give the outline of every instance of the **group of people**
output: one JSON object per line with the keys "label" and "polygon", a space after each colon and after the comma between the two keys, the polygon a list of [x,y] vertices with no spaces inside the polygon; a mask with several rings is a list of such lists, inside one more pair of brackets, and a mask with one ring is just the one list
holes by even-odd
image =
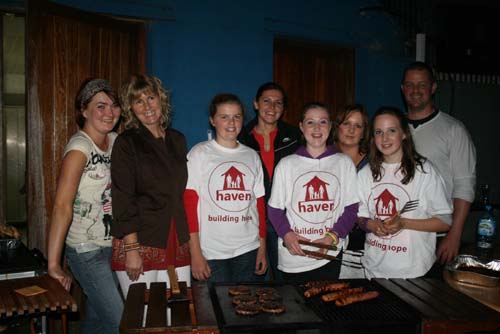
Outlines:
{"label": "group of people", "polygon": [[[80,129],[70,140],[65,149],[56,194],[49,235],[48,270],[66,289],[70,288],[72,277],[60,266],[63,252],[74,277],[80,283],[87,298],[83,333],[117,333],[124,299],[131,283],[165,281],[169,284],[167,269],[174,268],[176,275],[190,286],[191,278],[213,282],[273,280],[301,281],[323,279],[387,277],[408,278],[431,275],[440,262],[450,261],[457,255],[464,222],[474,193],[475,171],[475,150],[467,131],[459,121],[433,107],[432,96],[437,87],[431,69],[424,63],[413,63],[405,71],[401,86],[408,108],[406,115],[395,107],[380,107],[371,121],[362,105],[352,105],[337,113],[335,121],[327,106],[319,102],[308,103],[303,107],[298,128],[281,120],[287,106],[287,96],[280,84],[269,82],[259,87],[254,100],[255,118],[244,127],[244,107],[237,95],[226,93],[214,95],[209,108],[209,121],[215,132],[215,139],[197,144],[188,152],[185,136],[170,127],[171,107],[169,95],[158,78],[144,74],[133,75],[116,93],[105,79],[92,79],[83,84],[76,98],[77,123]],[[415,210],[400,214],[404,204],[418,199]],[[312,255],[307,251],[316,251],[336,257],[339,262]],[[121,115],[124,131],[118,135],[113,131]],[[436,249],[437,232],[447,232],[445,236]],[[324,244],[327,248],[302,243]]]}

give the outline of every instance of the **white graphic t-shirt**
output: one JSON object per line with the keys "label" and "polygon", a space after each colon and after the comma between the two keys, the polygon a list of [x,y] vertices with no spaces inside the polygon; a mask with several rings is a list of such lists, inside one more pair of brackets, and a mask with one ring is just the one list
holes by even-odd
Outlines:
{"label": "white graphic t-shirt", "polygon": [[[286,215],[292,230],[296,233],[310,240],[314,240],[324,237],[325,232],[332,228],[344,211],[345,207],[358,202],[357,193],[357,178],[355,166],[349,157],[341,153],[337,153],[319,159],[315,159],[295,154],[286,157],[281,160],[275,169],[271,197],[268,203],[271,207],[287,211]],[[312,270],[327,264],[329,260],[293,255],[283,246],[283,240],[278,238],[278,268],[285,272],[294,273]],[[340,238],[337,251],[328,251],[329,255],[337,255],[342,247],[345,240]],[[301,246],[302,248],[318,251],[317,247]]]}
{"label": "white graphic t-shirt", "polygon": [[221,146],[214,140],[200,143],[193,147],[188,154],[188,180],[186,188],[197,192],[199,199],[198,205],[199,235],[201,248],[206,259],[229,259],[246,253],[259,247],[259,219],[256,199],[264,195],[262,166],[259,157],[255,151],[240,143],[237,148],[232,149]]}
{"label": "white graphic t-shirt", "polygon": [[103,151],[97,147],[88,135],[84,131],[80,131],[73,135],[64,150],[64,156],[70,151],[74,150],[81,151],[87,158],[87,163],[83,171],[73,206],[73,219],[65,242],[70,246],[75,247],[81,243],[91,242],[100,246],[111,247],[111,242],[110,228],[112,220],[111,195],[111,180],[110,169],[112,149],[117,133],[108,133],[109,141],[108,151]]}
{"label": "white graphic t-shirt", "polygon": [[[382,164],[384,172],[380,181],[374,183],[370,167],[366,166],[359,174],[359,186],[360,206],[358,216],[362,217],[377,218],[384,220],[393,216],[410,200],[419,200],[417,209],[403,214],[403,218],[424,219],[439,215],[447,215],[452,213],[452,205],[445,192],[443,179],[428,161],[423,164],[424,174],[418,167],[412,181],[405,185],[400,182],[403,177],[399,169],[400,164]],[[429,270],[435,261],[435,255],[436,233],[402,229],[396,234],[378,238],[374,233],[366,233],[365,252],[362,260],[367,278],[412,278],[422,276]]]}

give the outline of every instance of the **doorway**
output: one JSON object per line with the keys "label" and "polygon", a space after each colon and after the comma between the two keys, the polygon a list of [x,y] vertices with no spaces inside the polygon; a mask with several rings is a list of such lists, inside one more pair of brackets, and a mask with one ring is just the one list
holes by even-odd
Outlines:
{"label": "doorway", "polygon": [[[1,181],[0,179],[1,195],[0,222],[8,224],[22,230],[26,230],[26,148],[26,135],[25,76],[25,19],[24,15],[2,12],[0,18],[2,47],[1,52],[1,80],[0,131],[1,135],[0,152],[1,162],[0,169]],[[26,232],[22,236],[26,238]]]}
{"label": "doorway", "polygon": [[354,59],[354,49],[330,44],[318,43],[280,38],[274,40],[273,75],[273,80],[283,86],[288,95],[288,106],[283,118],[287,123],[298,126],[301,110],[305,103],[315,101],[324,103],[329,108],[333,120],[338,110],[354,102],[354,80],[355,76]]}

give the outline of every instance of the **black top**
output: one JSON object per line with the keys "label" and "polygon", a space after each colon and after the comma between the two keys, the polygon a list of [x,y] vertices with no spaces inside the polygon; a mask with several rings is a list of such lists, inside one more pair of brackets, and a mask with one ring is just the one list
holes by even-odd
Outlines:
{"label": "black top", "polygon": [[[280,120],[277,122],[277,133],[274,142],[274,169],[282,158],[295,152],[299,146],[299,142],[302,135],[300,130],[296,127],[290,125]],[[238,140],[243,144],[252,148],[258,153],[262,163],[264,177],[265,195],[266,203],[271,194],[272,181],[262,160],[261,151],[259,144],[255,138],[253,132],[253,130],[257,124],[257,116],[245,126],[239,135]]]}
{"label": "black top", "polygon": [[167,129],[164,140],[155,138],[142,124],[139,128],[127,130],[117,137],[113,148],[111,168],[113,221],[111,229],[111,233],[114,237],[121,238],[130,233],[137,232],[139,241],[142,245],[160,248],[166,248],[172,218],[175,223],[178,240],[181,245],[189,240],[189,232],[183,202],[183,195],[187,181],[187,148],[185,136],[174,129]]}

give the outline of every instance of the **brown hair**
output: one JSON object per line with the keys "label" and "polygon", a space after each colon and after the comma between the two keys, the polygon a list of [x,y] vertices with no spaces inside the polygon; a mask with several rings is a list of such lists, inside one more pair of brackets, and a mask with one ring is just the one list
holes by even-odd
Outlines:
{"label": "brown hair", "polygon": [[370,132],[370,141],[369,162],[373,177],[375,181],[379,181],[382,177],[382,164],[384,160],[383,154],[376,148],[374,137],[374,125],[377,117],[383,115],[390,115],[398,119],[401,128],[405,136],[402,143],[403,154],[400,169],[403,175],[402,184],[408,184],[414,177],[416,168],[420,168],[423,173],[423,163],[427,160],[416,151],[407,120],[404,114],[397,107],[383,106],[378,109],[375,114],[371,123]]}
{"label": "brown hair", "polygon": [[241,101],[236,95],[229,93],[222,93],[215,95],[212,99],[209,108],[209,114],[211,118],[212,118],[216,115],[218,107],[223,104],[235,104],[239,106],[242,112],[242,116],[244,117],[244,107]]}
{"label": "brown hair", "polygon": [[359,143],[359,153],[367,153],[369,148],[369,118],[366,109],[360,104],[354,104],[352,105],[348,105],[342,110],[337,114],[332,130],[333,143],[338,149],[338,129],[342,123],[348,119],[353,113],[358,112],[361,114],[363,123],[363,134],[361,139]]}

